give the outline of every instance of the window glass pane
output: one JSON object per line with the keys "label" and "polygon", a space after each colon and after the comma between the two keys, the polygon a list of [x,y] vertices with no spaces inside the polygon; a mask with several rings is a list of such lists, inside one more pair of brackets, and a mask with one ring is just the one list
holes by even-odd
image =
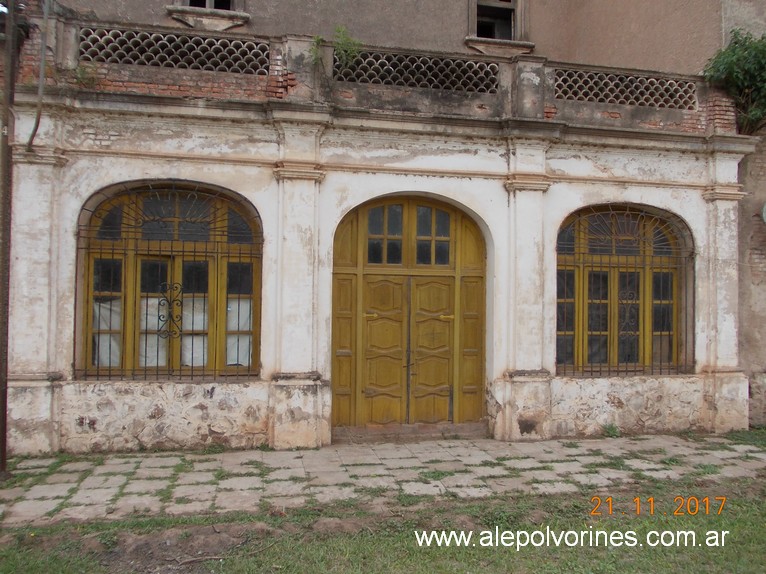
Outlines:
{"label": "window glass pane", "polygon": [[188,261],[183,263],[183,289],[184,293],[208,293],[208,261]]}
{"label": "window glass pane", "polygon": [[192,335],[181,337],[181,365],[185,367],[205,366],[207,362],[208,347],[207,342],[207,335]]}
{"label": "window glass pane", "polygon": [[180,220],[178,226],[178,239],[182,241],[208,241],[210,238],[210,226],[208,221],[190,221]]}
{"label": "window glass pane", "polygon": [[168,265],[167,261],[147,260],[141,260],[140,288],[142,293],[161,293],[166,290],[168,277]]}
{"label": "window glass pane", "polygon": [[590,300],[608,300],[608,293],[609,273],[605,271],[600,271],[596,272],[592,271],[588,275],[588,296]]}
{"label": "window glass pane", "polygon": [[640,273],[636,272],[620,272],[618,280],[618,299],[621,301],[634,301],[639,299],[640,279]]}
{"label": "window glass pane", "polygon": [[416,247],[417,248],[416,259],[417,264],[424,264],[429,265],[432,263],[431,258],[431,242],[428,240],[418,240]]}
{"label": "window glass pane", "polygon": [[563,254],[573,254],[575,251],[575,234],[574,225],[572,224],[560,230],[557,239],[557,252]]}
{"label": "window glass pane", "polygon": [[672,304],[653,304],[653,332],[671,332],[673,329],[673,317],[672,312],[673,308]]}
{"label": "window glass pane", "polygon": [[148,241],[168,241],[174,239],[174,231],[172,222],[161,220],[148,220],[143,222],[141,229],[141,238]]}
{"label": "window glass pane", "polygon": [[368,263],[383,263],[383,241],[380,239],[368,239]]}
{"label": "window glass pane", "polygon": [[119,330],[121,325],[121,308],[122,306],[120,297],[94,297],[93,310],[93,320],[92,324],[94,331],[106,331]]}
{"label": "window glass pane", "polygon": [[569,299],[574,298],[574,270],[565,270],[559,269],[557,272],[557,299]]}
{"label": "window glass pane", "polygon": [[170,218],[175,216],[175,201],[176,195],[170,193],[158,194],[143,197],[143,214],[146,219],[152,220]]}
{"label": "window glass pane", "polygon": [[557,331],[574,331],[574,302],[559,302],[557,305],[557,316],[556,327]]}
{"label": "window glass pane", "polygon": [[558,335],[556,341],[556,360],[557,364],[568,365],[574,364],[574,353],[573,336],[569,335]]}
{"label": "window glass pane", "polygon": [[97,259],[94,261],[93,280],[93,288],[95,292],[121,292],[121,278],[122,264],[121,260],[115,259]]}
{"label": "window glass pane", "polygon": [[229,331],[248,331],[252,330],[252,301],[249,299],[229,298],[227,302],[227,308],[226,329]]}
{"label": "window glass pane", "polygon": [[429,237],[432,236],[432,211],[431,207],[419,206],[417,208],[417,236],[425,236]]}
{"label": "window glass pane", "polygon": [[655,227],[653,235],[653,251],[654,255],[663,256],[669,256],[673,254],[673,246],[670,237],[661,229]]}
{"label": "window glass pane", "polygon": [[592,303],[588,305],[588,330],[592,332],[603,332],[608,330],[608,304],[604,303]]}
{"label": "window glass pane", "polygon": [[591,217],[588,221],[588,252],[592,254],[612,254],[612,244],[613,234],[610,219],[606,216],[598,214]]}
{"label": "window glass pane", "polygon": [[618,341],[618,362],[621,364],[630,363],[637,363],[639,359],[638,354],[638,335],[620,335]]}
{"label": "window glass pane", "polygon": [[227,293],[232,294],[244,294],[248,295],[252,294],[253,278],[252,267],[252,263],[228,263]]}
{"label": "window glass pane", "polygon": [[639,223],[634,217],[627,215],[617,215],[615,218],[616,231],[615,252],[619,255],[640,255],[639,238]]}
{"label": "window glass pane", "polygon": [[115,240],[121,238],[122,210],[122,206],[118,205],[111,208],[107,214],[103,218],[97,233],[97,238],[105,240]]}
{"label": "window glass pane", "polygon": [[606,363],[608,355],[607,336],[605,335],[592,335],[588,337],[588,358],[587,362],[590,364]]}
{"label": "window glass pane", "polygon": [[184,332],[195,331],[206,331],[208,327],[208,304],[207,297],[185,297],[183,301],[182,312],[182,324]]}
{"label": "window glass pane", "polygon": [[376,207],[370,209],[368,213],[368,233],[371,235],[382,235],[383,233],[384,207]]}
{"label": "window glass pane", "polygon": [[435,241],[435,264],[440,265],[448,265],[449,261],[450,241]]}
{"label": "window glass pane", "polygon": [[388,235],[393,236],[402,236],[402,205],[392,205],[388,207]]}
{"label": "window glass pane", "polygon": [[120,367],[120,360],[121,338],[119,334],[108,334],[101,333],[93,335],[92,366],[99,367]]}
{"label": "window glass pane", "polygon": [[139,367],[163,367],[167,365],[167,347],[168,339],[157,334],[152,333],[148,334],[141,334],[139,340]]}
{"label": "window glass pane", "polygon": [[248,244],[253,243],[253,239],[252,230],[243,217],[238,213],[232,209],[228,209],[228,216],[227,228],[228,238],[228,242],[234,244]]}
{"label": "window glass pane", "polygon": [[243,334],[235,334],[233,335],[227,335],[226,342],[226,362],[227,366],[240,366],[249,367],[251,363],[252,347],[252,336]]}
{"label": "window glass pane", "polygon": [[436,212],[436,237],[450,237],[450,216],[447,212],[437,209]]}
{"label": "window glass pane", "polygon": [[215,0],[214,3],[213,7],[216,9],[225,10],[231,10],[231,0]]}
{"label": "window glass pane", "polygon": [[658,301],[669,301],[673,299],[673,274],[668,272],[655,272],[653,275],[653,300]]}
{"label": "window glass pane", "polygon": [[402,255],[401,240],[388,240],[387,245],[387,263],[392,264],[401,264],[402,260]]}
{"label": "window glass pane", "polygon": [[672,363],[673,335],[671,334],[661,334],[659,335],[654,335],[652,339],[652,347],[653,363],[658,364],[663,363],[668,364]]}

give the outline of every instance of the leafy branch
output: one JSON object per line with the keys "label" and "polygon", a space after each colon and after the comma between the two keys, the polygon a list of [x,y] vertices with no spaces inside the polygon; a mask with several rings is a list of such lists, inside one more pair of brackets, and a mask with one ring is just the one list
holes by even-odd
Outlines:
{"label": "leafy branch", "polygon": [[758,39],[749,33],[733,29],[730,42],[726,48],[722,49],[709,61],[702,74],[711,85],[721,88],[733,99],[737,113],[737,123],[741,134],[753,134],[766,125],[766,33]]}

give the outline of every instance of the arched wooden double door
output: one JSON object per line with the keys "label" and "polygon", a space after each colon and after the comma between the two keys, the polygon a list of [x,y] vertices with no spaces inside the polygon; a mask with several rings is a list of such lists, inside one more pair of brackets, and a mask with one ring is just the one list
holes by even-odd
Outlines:
{"label": "arched wooden double door", "polygon": [[485,281],[485,244],[479,229],[471,219],[451,206],[425,199],[396,197],[363,205],[344,218],[337,230],[334,243],[332,374],[334,426],[355,426],[403,423],[456,423],[478,421],[483,415]]}

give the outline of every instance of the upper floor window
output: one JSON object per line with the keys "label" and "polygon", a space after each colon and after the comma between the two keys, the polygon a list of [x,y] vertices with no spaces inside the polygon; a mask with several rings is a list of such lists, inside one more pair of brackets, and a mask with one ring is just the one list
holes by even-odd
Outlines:
{"label": "upper floor window", "polygon": [[692,369],[693,295],[693,254],[680,222],[644,211],[632,206],[609,206],[582,210],[567,219],[559,231],[557,245],[557,331],[556,360],[558,373],[593,376],[679,373]]}
{"label": "upper floor window", "polygon": [[188,5],[192,7],[223,10],[233,10],[235,9],[233,0],[188,0]]}
{"label": "upper floor window", "polygon": [[516,32],[516,0],[477,0],[476,13],[476,37],[483,38],[509,40],[515,40],[519,37]]}

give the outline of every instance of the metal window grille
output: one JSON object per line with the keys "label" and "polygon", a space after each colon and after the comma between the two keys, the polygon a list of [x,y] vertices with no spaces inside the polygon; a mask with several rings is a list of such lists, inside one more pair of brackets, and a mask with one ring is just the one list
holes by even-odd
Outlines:
{"label": "metal window grille", "polygon": [[584,376],[625,376],[637,374],[672,374],[686,372],[693,368],[693,253],[687,230],[678,219],[653,214],[631,206],[611,206],[582,210],[566,221],[559,231],[557,246],[557,373]]}
{"label": "metal window grille", "polygon": [[258,374],[259,365],[260,283],[262,237],[260,223],[229,198],[188,185],[158,183],[125,192],[103,202],[92,211],[77,232],[84,279],[82,312],[83,346],[78,361],[80,375],[108,379],[204,378]]}

